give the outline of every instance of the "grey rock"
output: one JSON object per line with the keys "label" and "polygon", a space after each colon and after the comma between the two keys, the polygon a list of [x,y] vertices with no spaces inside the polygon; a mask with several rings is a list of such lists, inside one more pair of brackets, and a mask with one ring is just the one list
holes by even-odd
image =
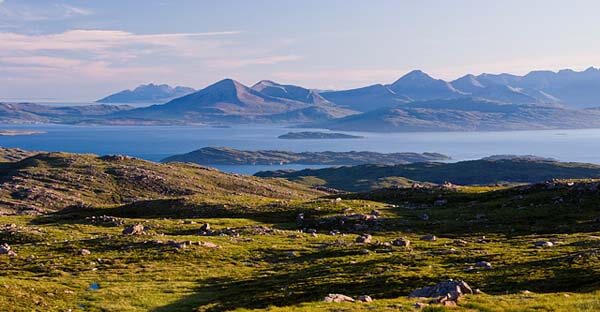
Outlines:
{"label": "grey rock", "polygon": [[393,240],[391,243],[392,245],[402,247],[409,247],[410,245],[410,240],[409,240],[405,238],[400,238]]}
{"label": "grey rock", "polygon": [[330,294],[323,299],[325,300],[323,301],[332,303],[350,302],[354,302],[356,301],[352,298],[348,296],[341,294]]}
{"label": "grey rock", "polygon": [[484,261],[479,261],[475,263],[475,267],[477,267],[487,269],[491,269],[493,268],[490,262]]}
{"label": "grey rock", "polygon": [[357,299],[358,301],[368,303],[373,302],[373,300],[370,296],[366,295],[361,295],[357,297]]}
{"label": "grey rock", "polygon": [[443,299],[443,301],[456,301],[464,295],[469,294],[473,294],[473,290],[466,282],[459,280],[446,280],[448,281],[441,282],[433,286],[430,286],[415,290],[408,296],[412,298],[419,297],[430,298]]}
{"label": "grey rock", "polygon": [[372,236],[368,234],[364,234],[356,237],[355,241],[356,243],[360,243],[367,244],[372,242]]}
{"label": "grey rock", "polygon": [[428,241],[436,241],[437,239],[438,238],[434,235],[430,234],[426,235],[425,235],[421,237],[421,240]]}
{"label": "grey rock", "polygon": [[139,224],[136,224],[126,227],[122,232],[123,235],[141,235],[145,233],[145,229],[144,225],[137,223]]}

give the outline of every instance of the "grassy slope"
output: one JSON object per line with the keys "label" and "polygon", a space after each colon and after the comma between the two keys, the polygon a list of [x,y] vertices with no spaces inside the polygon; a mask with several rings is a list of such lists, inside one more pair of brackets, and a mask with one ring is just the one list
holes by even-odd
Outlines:
{"label": "grassy slope", "polygon": [[36,152],[26,151],[21,149],[15,148],[6,148],[0,147],[0,162],[12,162],[21,160],[25,158],[30,157],[38,153]]}
{"label": "grassy slope", "polygon": [[256,176],[276,176],[299,182],[317,181],[324,186],[349,191],[360,191],[395,186],[406,186],[409,180],[428,182],[441,184],[447,181],[457,184],[465,185],[478,184],[491,184],[501,182],[517,182],[534,183],[556,178],[562,179],[573,178],[600,178],[600,166],[591,164],[579,163],[567,163],[548,161],[511,160],[475,160],[452,163],[420,163],[390,166],[378,165],[363,165],[359,166],[316,169],[309,169],[286,173],[282,172],[260,172]]}
{"label": "grassy slope", "polygon": [[60,153],[44,153],[13,163],[0,163],[0,182],[3,186],[0,190],[0,212],[38,212],[53,211],[74,205],[114,205],[146,200],[189,198],[208,203],[216,201],[221,202],[264,201],[306,198],[322,194],[297,184],[277,179],[268,180],[244,176],[226,174],[212,169],[186,164],[159,164],[132,158],[120,157],[98,157],[94,155],[84,155]]}
{"label": "grassy slope", "polygon": [[[246,233],[238,237],[197,235],[199,224],[184,224],[181,219],[164,219],[179,205],[164,205],[154,202],[152,209],[143,209],[144,202],[137,207],[88,209],[85,214],[106,214],[124,217],[127,223],[142,222],[150,228],[148,235],[137,237],[120,236],[121,228],[89,225],[80,215],[64,213],[45,217],[13,216],[0,217],[0,223],[15,223],[24,227],[20,236],[3,236],[20,255],[16,258],[0,257],[0,307],[10,304],[13,310],[28,310],[145,311],[208,311],[257,309],[278,306],[274,310],[320,310],[339,311],[362,310],[410,310],[417,300],[404,297],[412,290],[449,278],[461,278],[488,294],[467,297],[457,310],[486,311],[595,311],[600,309],[600,224],[594,220],[600,215],[597,182],[571,185],[564,184],[504,189],[469,187],[456,190],[429,189],[421,190],[383,190],[371,193],[347,195],[337,204],[328,199],[271,203],[240,210],[224,210],[214,216],[193,208],[194,202],[187,202],[186,217],[199,222],[210,222],[214,229],[233,228],[264,224],[280,231],[266,235]],[[387,241],[406,235],[413,243],[410,249],[373,244],[363,245],[353,243],[355,235],[327,235],[328,229],[323,227],[317,237],[296,232],[295,214],[302,210],[310,220],[353,212],[367,213],[373,209],[381,210],[382,230],[372,233],[375,241]],[[197,245],[180,252],[171,247],[144,243],[149,240],[171,240],[212,241],[223,248],[211,250]],[[375,298],[374,304],[327,304],[320,302],[327,293],[342,293],[353,296],[367,294]],[[480,260],[491,261],[494,269],[467,272],[463,269]],[[552,248],[538,249],[532,247],[536,240],[558,240],[559,244]],[[441,238],[434,242],[419,240],[422,234],[434,234]],[[453,246],[455,237],[469,241],[465,247]],[[79,248],[87,248],[93,253],[89,256],[77,256]],[[434,201],[445,198],[447,204],[435,206]],[[419,218],[424,212],[431,217],[426,221]],[[96,291],[89,288],[94,282],[100,286]],[[477,242],[484,234],[486,243]],[[262,218],[256,218],[257,212],[263,212]]]}

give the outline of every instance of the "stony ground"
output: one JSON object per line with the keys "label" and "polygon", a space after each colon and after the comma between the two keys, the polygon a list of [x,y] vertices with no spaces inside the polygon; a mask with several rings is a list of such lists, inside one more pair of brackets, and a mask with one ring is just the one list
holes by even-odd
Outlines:
{"label": "stony ground", "polygon": [[[155,202],[150,205],[76,209],[61,213],[36,216],[0,216],[0,244],[5,242],[16,255],[0,254],[0,311],[210,311],[267,309],[277,311],[297,310],[352,311],[438,311],[448,309],[466,311],[600,311],[600,211],[597,207],[600,192],[596,181],[586,181],[581,183],[564,182],[507,189],[472,188],[387,190],[371,193],[270,203],[245,209],[223,207],[216,215],[194,207],[194,201],[181,204]],[[455,307],[432,303],[433,298],[408,298],[412,291],[448,280],[464,280],[477,294],[461,295]],[[325,303],[328,294],[341,294],[355,299],[368,294],[373,302]],[[131,236],[123,234],[124,229],[137,224]]]}

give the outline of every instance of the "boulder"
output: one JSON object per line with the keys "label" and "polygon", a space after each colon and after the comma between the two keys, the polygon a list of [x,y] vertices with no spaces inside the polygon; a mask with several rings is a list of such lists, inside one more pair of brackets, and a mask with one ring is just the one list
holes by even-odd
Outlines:
{"label": "boulder", "polygon": [[364,234],[356,237],[355,241],[356,243],[360,243],[367,244],[372,242],[372,236],[368,234]]}
{"label": "boulder", "polygon": [[14,252],[8,244],[4,243],[5,244],[0,245],[0,255],[6,255],[12,257],[17,256],[16,252]]}
{"label": "boulder", "polygon": [[428,241],[436,241],[437,239],[436,235],[428,234],[423,236],[422,235],[421,240]]}
{"label": "boulder", "polygon": [[212,248],[219,248],[219,246],[213,243],[209,242],[200,242],[198,243],[201,247]]}
{"label": "boulder", "polygon": [[373,302],[373,300],[370,296],[366,295],[361,295],[357,297],[357,299],[358,301],[368,303]]}
{"label": "boulder", "polygon": [[87,249],[80,249],[78,253],[80,254],[78,255],[85,256],[92,254],[90,253],[92,252]]}
{"label": "boulder", "polygon": [[441,282],[433,286],[430,286],[415,290],[408,296],[412,298],[418,297],[431,298],[435,298],[437,302],[442,303],[448,301],[456,302],[464,295],[469,294],[473,294],[473,290],[466,282],[459,280],[446,280],[448,281]]}
{"label": "boulder", "polygon": [[537,248],[553,247],[554,245],[554,243],[550,241],[538,241],[534,243],[534,246]]}
{"label": "boulder", "polygon": [[424,213],[420,215],[419,218],[420,219],[424,221],[428,221],[430,218],[428,214]]}
{"label": "boulder", "polygon": [[209,223],[205,223],[201,225],[200,230],[200,231],[204,232],[208,232],[212,229],[211,228]]}
{"label": "boulder", "polygon": [[370,214],[370,215],[375,216],[377,217],[381,215],[381,212],[378,210],[375,209],[371,211]]}
{"label": "boulder", "polygon": [[409,240],[405,238],[400,238],[393,240],[391,243],[392,245],[402,247],[409,247],[410,245],[410,240]]}
{"label": "boulder", "polygon": [[477,267],[487,269],[492,269],[492,266],[490,262],[484,261],[479,261],[475,263],[475,267]]}
{"label": "boulder", "polygon": [[465,240],[459,239],[454,240],[453,242],[455,246],[464,247],[468,245],[468,242]]}
{"label": "boulder", "polygon": [[341,294],[330,294],[324,298],[324,301],[327,302],[341,303],[342,302],[354,302],[356,301],[352,298],[348,296]]}
{"label": "boulder", "polygon": [[122,232],[123,235],[140,235],[144,234],[145,227],[141,224],[137,223],[139,224],[136,224],[126,227]]}

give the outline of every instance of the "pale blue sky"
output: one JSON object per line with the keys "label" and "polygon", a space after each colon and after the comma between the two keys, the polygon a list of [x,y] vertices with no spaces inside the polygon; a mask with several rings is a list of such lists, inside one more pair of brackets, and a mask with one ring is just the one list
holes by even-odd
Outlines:
{"label": "pale blue sky", "polygon": [[453,79],[467,73],[496,72],[524,73],[538,69],[584,68],[600,65],[600,1],[516,1],[427,1],[281,0],[277,1],[117,0],[112,1],[56,0],[0,0],[0,99],[55,99],[76,101],[96,99],[111,92],[149,82],[176,84],[200,88],[224,77],[234,78],[246,84],[265,79],[323,89],[356,87],[374,83],[390,83],[411,69],[422,69],[435,77]]}

